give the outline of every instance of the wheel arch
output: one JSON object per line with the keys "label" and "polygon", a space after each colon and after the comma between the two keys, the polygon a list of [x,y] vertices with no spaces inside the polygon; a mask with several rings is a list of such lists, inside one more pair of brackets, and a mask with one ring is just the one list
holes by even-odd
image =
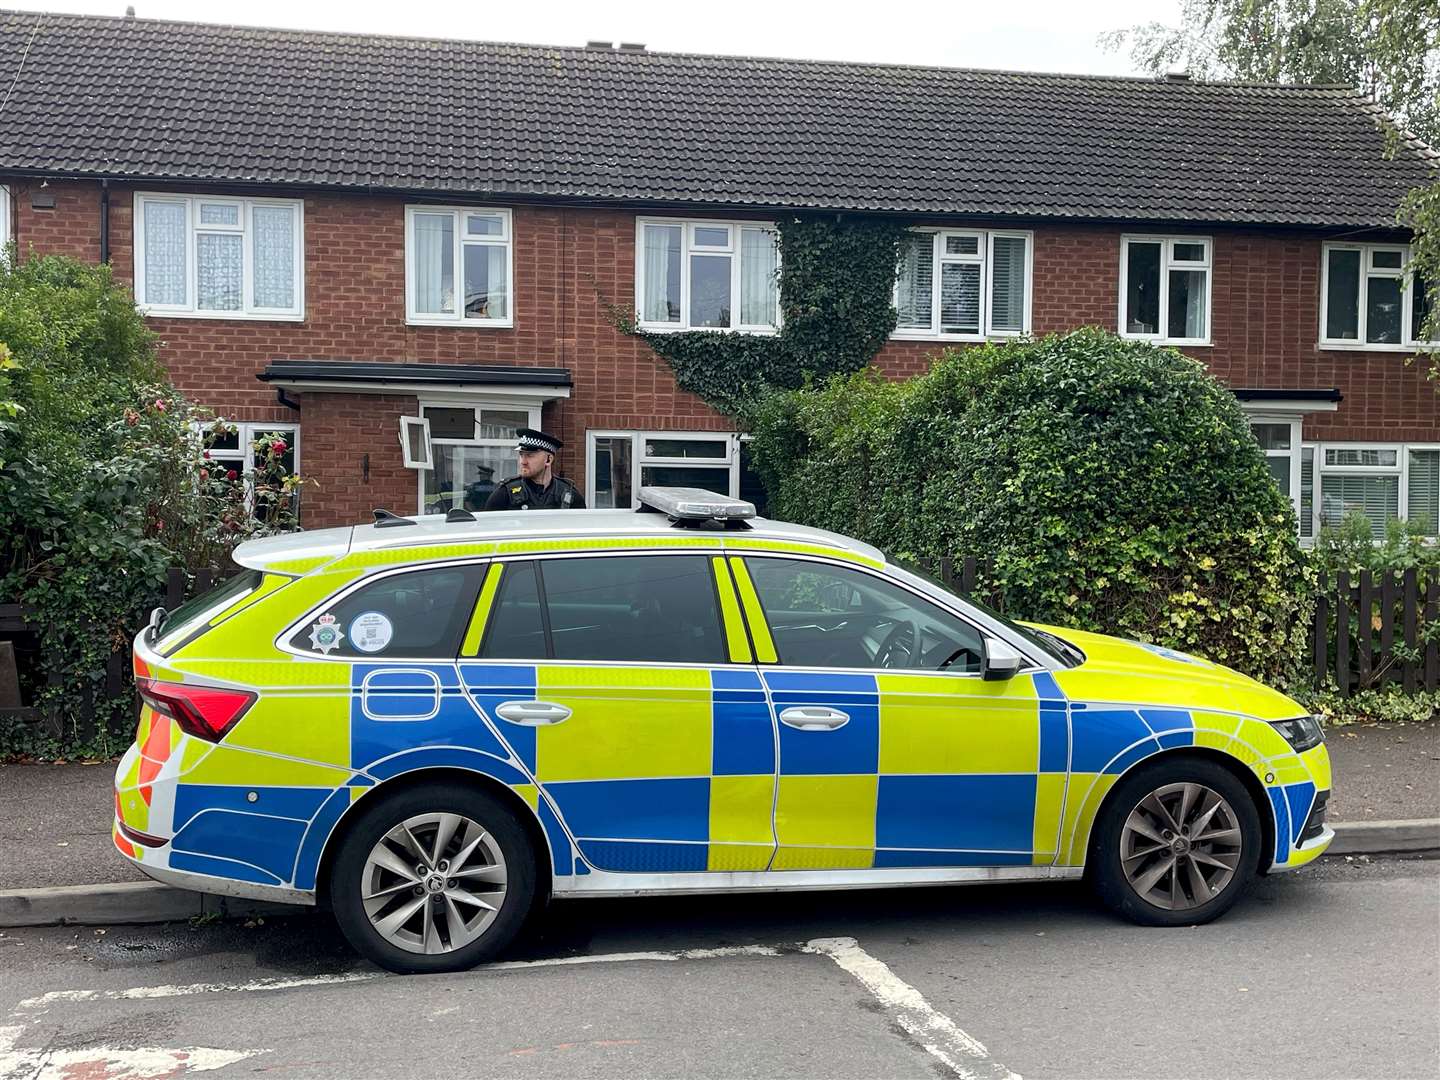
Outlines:
{"label": "wheel arch", "polygon": [[422,767],[398,774],[369,787],[346,808],[327,836],[318,863],[315,883],[317,899],[328,902],[331,870],[345,838],[362,816],[356,809],[376,806],[381,795],[388,796],[434,784],[451,783],[471,787],[491,795],[512,811],[524,830],[535,851],[537,876],[537,898],[542,905],[547,902],[553,890],[553,860],[550,842],[535,810],[510,786],[490,775],[460,766],[448,765]]}
{"label": "wheel arch", "polygon": [[1136,761],[1118,776],[1096,809],[1084,847],[1086,866],[1093,865],[1094,850],[1098,839],[1097,825],[1115,801],[1116,793],[1122,782],[1138,770],[1155,764],[1187,760],[1204,760],[1220,765],[1233,775],[1245,788],[1252,800],[1261,828],[1261,855],[1257,871],[1262,874],[1269,870],[1274,861],[1276,837],[1275,813],[1266,789],[1258,777],[1239,759],[1218,749],[1200,746],[1186,746],[1165,749]]}

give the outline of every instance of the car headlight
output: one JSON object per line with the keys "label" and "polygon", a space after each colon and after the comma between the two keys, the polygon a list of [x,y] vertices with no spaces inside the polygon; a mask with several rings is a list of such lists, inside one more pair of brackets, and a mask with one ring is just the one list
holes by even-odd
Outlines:
{"label": "car headlight", "polygon": [[1297,753],[1306,751],[1322,744],[1324,740],[1323,728],[1319,716],[1309,715],[1292,719],[1271,722],[1272,726],[1281,734]]}

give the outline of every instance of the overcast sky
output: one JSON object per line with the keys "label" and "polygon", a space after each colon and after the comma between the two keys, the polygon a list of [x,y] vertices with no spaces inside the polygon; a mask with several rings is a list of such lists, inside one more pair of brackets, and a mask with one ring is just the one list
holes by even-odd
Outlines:
{"label": "overcast sky", "polygon": [[[944,2],[786,3],[781,0],[728,0],[724,3],[671,0],[541,0],[488,4],[467,0],[416,0],[378,4],[317,0],[250,0],[242,5],[201,0],[133,0],[138,16],[252,25],[579,46],[590,40],[633,41],[658,50],[1108,74],[1134,74],[1127,55],[1104,52],[1096,43],[1097,33],[1152,20],[1176,22],[1180,0],[1018,0],[982,4],[965,0]],[[126,0],[0,0],[0,7],[122,16]]]}

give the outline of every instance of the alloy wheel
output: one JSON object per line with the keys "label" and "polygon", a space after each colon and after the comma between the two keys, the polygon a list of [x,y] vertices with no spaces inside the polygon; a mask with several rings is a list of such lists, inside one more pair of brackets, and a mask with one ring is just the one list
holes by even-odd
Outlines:
{"label": "alloy wheel", "polygon": [[1230,803],[1216,791],[1200,783],[1184,782],[1161,786],[1141,799],[1128,814],[1122,829],[1119,855],[1125,878],[1138,897],[1159,908],[1176,911],[1199,907],[1221,894],[1234,878],[1243,853],[1242,833],[1239,820]]}

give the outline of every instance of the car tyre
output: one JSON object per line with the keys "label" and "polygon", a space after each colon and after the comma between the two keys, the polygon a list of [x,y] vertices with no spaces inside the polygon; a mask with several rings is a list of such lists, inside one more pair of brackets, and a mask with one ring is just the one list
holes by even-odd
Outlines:
{"label": "car tyre", "polygon": [[515,814],[490,793],[463,785],[441,784],[400,791],[367,808],[346,834],[331,871],[328,892],[332,910],[345,937],[358,952],[381,967],[396,973],[431,973],[463,970],[499,956],[520,932],[536,903],[538,870],[534,848]]}
{"label": "car tyre", "polygon": [[1248,789],[1232,772],[1213,761],[1193,758],[1159,761],[1137,769],[1117,783],[1097,820],[1086,873],[1100,900],[1115,912],[1140,925],[1173,927],[1206,923],[1222,915],[1245,893],[1258,871],[1263,833],[1254,799]]}

